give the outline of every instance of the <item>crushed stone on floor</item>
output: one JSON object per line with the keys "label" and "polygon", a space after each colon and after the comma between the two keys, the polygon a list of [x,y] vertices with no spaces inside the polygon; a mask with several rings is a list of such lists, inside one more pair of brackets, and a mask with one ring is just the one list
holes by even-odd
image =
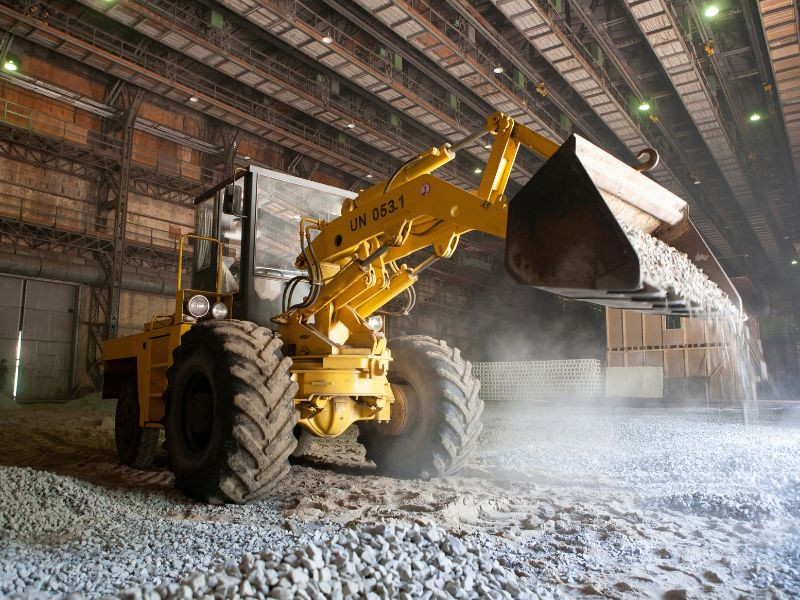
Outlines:
{"label": "crushed stone on floor", "polygon": [[[800,595],[800,414],[798,408],[762,409],[760,422],[745,427],[738,411],[615,408],[594,406],[513,405],[487,407],[486,425],[477,454],[459,475],[437,480],[396,480],[377,476],[352,433],[335,440],[317,440],[269,499],[245,506],[208,506],[191,501],[172,489],[172,477],[163,466],[141,472],[117,464],[113,444],[113,403],[75,401],[63,405],[16,408],[0,412],[0,594],[13,597],[120,594],[124,597],[190,597],[204,594],[277,597],[470,597],[560,597],[565,595],[719,597],[763,595],[786,599]],[[447,586],[454,579],[469,585]]]}

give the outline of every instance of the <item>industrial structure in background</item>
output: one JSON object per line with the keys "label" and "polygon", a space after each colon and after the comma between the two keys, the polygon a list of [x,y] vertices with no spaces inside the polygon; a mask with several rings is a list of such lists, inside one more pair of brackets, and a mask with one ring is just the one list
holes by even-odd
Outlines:
{"label": "industrial structure in background", "polygon": [[[800,344],[795,317],[798,307],[798,180],[800,133],[797,110],[797,10],[791,0],[675,1],[489,0],[291,0],[154,0],[3,0],[0,4],[0,285],[4,291],[0,354],[13,366],[9,389],[21,401],[61,398],[100,385],[100,345],[105,338],[136,332],[154,315],[172,312],[178,239],[194,229],[192,200],[232,174],[235,168],[259,165],[357,192],[386,177],[422,149],[480,129],[485,114],[500,110],[559,144],[576,132],[632,165],[641,148],[656,148],[662,159],[652,179],[689,201],[692,218],[739,291],[750,313],[759,320],[766,361],[780,390],[794,390],[800,381]],[[461,347],[467,357],[482,360],[514,332],[528,358],[552,358],[532,341],[544,329],[556,336],[553,321],[586,325],[598,334],[558,347],[559,356],[604,357],[604,315],[585,306],[529,290],[513,292],[501,268],[502,246],[486,236],[470,234],[452,262],[430,266],[417,291],[417,308],[407,320],[388,324],[397,331],[424,331]],[[490,150],[476,140],[440,173],[449,182],[468,190],[477,187]],[[539,158],[523,153],[509,184],[511,196],[541,166]],[[499,311],[486,311],[486,294],[499,300]]]}

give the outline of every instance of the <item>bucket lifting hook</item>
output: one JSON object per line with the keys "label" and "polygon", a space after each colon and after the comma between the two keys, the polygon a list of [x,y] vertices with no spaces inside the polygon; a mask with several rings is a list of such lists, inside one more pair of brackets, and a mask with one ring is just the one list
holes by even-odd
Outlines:
{"label": "bucket lifting hook", "polygon": [[636,157],[639,161],[643,156],[647,156],[647,159],[634,167],[635,170],[639,172],[646,172],[655,168],[659,161],[659,154],[654,148],[645,148],[639,152]]}

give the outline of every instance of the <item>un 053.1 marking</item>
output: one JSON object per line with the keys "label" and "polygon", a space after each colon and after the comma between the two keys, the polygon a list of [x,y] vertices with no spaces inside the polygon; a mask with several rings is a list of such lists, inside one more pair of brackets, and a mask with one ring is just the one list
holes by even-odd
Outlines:
{"label": "un 053.1 marking", "polygon": [[[404,199],[402,195],[397,200],[391,199],[373,208],[370,215],[373,222],[381,219],[403,208],[404,208]],[[350,227],[351,231],[356,231],[367,224],[367,212],[350,219]]]}

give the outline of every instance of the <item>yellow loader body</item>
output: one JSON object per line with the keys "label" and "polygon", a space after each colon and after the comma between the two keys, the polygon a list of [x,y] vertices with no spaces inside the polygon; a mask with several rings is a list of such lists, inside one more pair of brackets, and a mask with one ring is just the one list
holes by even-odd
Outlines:
{"label": "yellow loader body", "polygon": [[[374,320],[389,302],[404,294],[413,299],[413,285],[430,262],[453,255],[463,234],[475,230],[506,239],[506,268],[517,281],[576,299],[667,314],[693,315],[706,309],[681,298],[675,289],[653,289],[644,276],[640,261],[626,231],[638,230],[686,252],[737,307],[741,305],[738,295],[689,220],[686,202],[577,135],[559,146],[498,112],[488,117],[486,130],[454,146],[435,147],[406,163],[390,177],[355,195],[344,192],[338,215],[318,219],[294,214],[293,201],[337,191],[315,183],[316,193],[289,176],[252,168],[198,199],[198,234],[181,238],[180,265],[185,239],[194,239],[194,271],[214,274],[212,289],[184,289],[179,278],[174,315],[152,320],[143,333],[106,342],[104,353],[108,388],[103,395],[111,397],[121,378],[135,374],[139,407],[138,427],[151,428],[167,422],[167,447],[180,454],[180,428],[186,429],[187,445],[215,447],[217,438],[251,458],[215,462],[214,471],[188,450],[172,462],[180,486],[200,498],[245,501],[266,488],[236,470],[254,463],[261,474],[277,472],[253,449],[262,444],[264,455],[280,461],[291,444],[273,436],[265,414],[282,414],[279,394],[290,394],[298,425],[314,436],[338,436],[356,422],[362,422],[367,455],[387,472],[422,476],[447,473],[459,466],[477,441],[482,404],[467,362],[444,343],[413,336],[393,343],[386,339],[383,319]],[[477,191],[464,191],[431,173],[454,158],[458,149],[488,133],[495,139]],[[259,256],[275,256],[275,225],[262,228],[274,215],[299,221],[300,252],[290,269],[259,267]],[[520,145],[548,160],[511,201],[504,193]],[[460,433],[447,443],[414,438],[426,430],[445,439],[455,419],[460,419]],[[431,254],[414,268],[403,259],[426,248]],[[287,273],[281,302],[272,283]],[[222,409],[236,414],[221,425],[214,421]],[[292,301],[298,285],[306,286],[300,301]],[[206,371],[205,384],[187,370]],[[433,395],[447,410],[430,408]],[[223,289],[238,274],[238,289]],[[214,372],[191,353],[216,366]],[[282,342],[282,361],[275,348]]]}

